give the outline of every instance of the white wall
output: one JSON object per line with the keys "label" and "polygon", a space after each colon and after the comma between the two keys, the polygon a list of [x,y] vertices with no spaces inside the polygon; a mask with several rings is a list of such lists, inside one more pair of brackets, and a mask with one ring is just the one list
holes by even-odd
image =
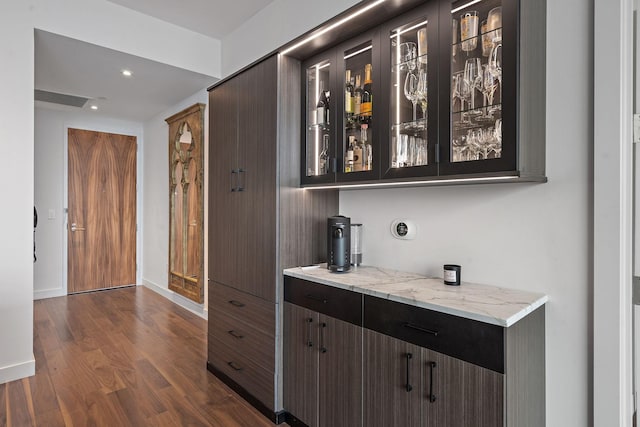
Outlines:
{"label": "white wall", "polygon": [[[84,111],[70,112],[36,107],[35,112],[35,169],[34,174],[35,204],[38,209],[39,220],[36,232],[37,255],[38,259],[34,266],[34,299],[66,295],[66,267],[65,257],[66,221],[64,198],[66,183],[65,179],[66,157],[66,135],[67,127],[136,136],[139,147],[139,151],[143,151],[144,143],[142,139],[142,123],[113,119]],[[142,189],[140,175],[138,177],[138,195]],[[55,218],[49,219],[49,210],[52,210]],[[142,159],[138,158],[138,175]],[[138,203],[139,211],[142,203]]]}
{"label": "white wall", "polygon": [[[547,426],[588,426],[591,422],[590,398],[592,391],[590,325],[592,321],[591,229],[592,129],[592,0],[570,0],[559,2],[547,0],[547,175],[550,181],[545,184],[504,184],[427,188],[342,191],[340,197],[341,212],[364,224],[364,263],[440,276],[443,263],[461,263],[463,280],[547,293],[550,298],[547,308],[546,362],[547,366]],[[279,0],[223,41],[223,75],[249,63],[286,41],[287,37],[311,28],[320,22],[310,11],[316,2],[289,8],[291,1]],[[400,216],[414,220],[420,227],[415,241],[396,241],[389,234],[390,221]],[[332,3],[333,11],[350,6],[355,2],[345,0]]]}
{"label": "white wall", "polygon": [[[205,88],[170,108],[144,123],[145,146],[144,155],[144,178],[145,186],[143,194],[144,212],[143,261],[142,265],[143,277],[143,284],[192,311],[202,316],[206,315],[205,304],[196,304],[168,289],[168,256],[169,222],[169,193],[168,126],[165,119],[196,103],[208,103],[208,94]],[[204,109],[205,129],[204,140],[208,142],[208,110]],[[208,151],[205,144],[205,170]],[[207,204],[205,203],[205,213]]]}
{"label": "white wall", "polygon": [[253,17],[222,40],[222,71],[223,77],[229,75],[317,26],[359,2],[359,0],[276,0],[267,7],[257,13]]}
{"label": "white wall", "polygon": [[34,199],[34,28],[37,28],[216,77],[220,74],[220,42],[168,24],[103,0],[5,0],[0,3],[0,55],[3,59],[0,74],[0,146],[4,161],[0,171],[0,181],[4,183],[3,192],[4,208],[0,214],[2,237],[0,241],[0,341],[0,383],[33,374],[34,370],[33,347],[33,277],[32,244],[33,233],[32,214]]}

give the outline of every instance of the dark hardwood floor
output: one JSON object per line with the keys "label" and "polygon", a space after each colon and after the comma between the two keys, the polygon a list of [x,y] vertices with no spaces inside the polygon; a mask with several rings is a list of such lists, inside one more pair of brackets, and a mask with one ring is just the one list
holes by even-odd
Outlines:
{"label": "dark hardwood floor", "polygon": [[272,423],[206,370],[206,321],[176,305],[143,286],[118,289],[36,301],[34,305],[34,350],[36,362],[36,376],[0,385],[0,426],[243,426],[272,426]]}

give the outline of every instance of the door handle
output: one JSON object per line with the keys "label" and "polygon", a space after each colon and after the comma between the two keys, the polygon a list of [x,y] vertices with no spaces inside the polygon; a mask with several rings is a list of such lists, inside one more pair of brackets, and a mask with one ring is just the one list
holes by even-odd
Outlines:
{"label": "door handle", "polygon": [[237,191],[240,192],[244,191],[245,190],[244,185],[244,175],[243,175],[246,171],[245,169],[241,168],[239,168],[238,171],[238,184]]}
{"label": "door handle", "polygon": [[76,223],[72,223],[71,226],[71,230],[72,232],[81,231],[85,231],[85,228],[83,227],[78,227]]}
{"label": "door handle", "polygon": [[436,401],[436,397],[434,393],[433,383],[434,377],[434,368],[436,368],[436,362],[432,361],[431,361],[429,362],[428,362],[430,374],[429,388],[428,401],[432,403]]}
{"label": "door handle", "polygon": [[412,390],[412,386],[410,383],[410,361],[412,358],[412,353],[406,353],[405,358],[406,356],[406,386],[405,388],[407,392],[411,392]]}

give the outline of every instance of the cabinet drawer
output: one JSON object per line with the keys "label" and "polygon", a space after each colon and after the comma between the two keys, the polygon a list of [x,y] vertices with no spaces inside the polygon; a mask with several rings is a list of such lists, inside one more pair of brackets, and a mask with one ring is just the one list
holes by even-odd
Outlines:
{"label": "cabinet drawer", "polygon": [[253,327],[266,334],[273,337],[275,334],[275,307],[273,303],[212,281],[209,290],[209,317],[213,313],[225,317],[230,317],[248,323]]}
{"label": "cabinet drawer", "polygon": [[285,282],[284,299],[289,302],[350,323],[361,326],[362,324],[362,294],[316,283],[288,276],[285,276]]}
{"label": "cabinet drawer", "polygon": [[[231,317],[226,316],[217,311],[209,310],[209,321],[208,334],[209,340],[219,341],[231,348],[237,353],[241,354],[266,370],[273,373],[275,366],[275,340],[273,334],[267,334],[259,330],[250,322],[244,322]],[[217,351],[216,347],[210,346],[211,351]]]}
{"label": "cabinet drawer", "polygon": [[370,296],[364,296],[364,327],[451,356],[492,370],[504,374],[504,331],[502,327],[409,305]]}
{"label": "cabinet drawer", "polygon": [[269,371],[263,368],[234,349],[230,348],[224,343],[210,336],[208,360],[211,365],[235,382],[243,388],[254,397],[263,403],[269,408],[274,408],[274,376],[273,371]]}

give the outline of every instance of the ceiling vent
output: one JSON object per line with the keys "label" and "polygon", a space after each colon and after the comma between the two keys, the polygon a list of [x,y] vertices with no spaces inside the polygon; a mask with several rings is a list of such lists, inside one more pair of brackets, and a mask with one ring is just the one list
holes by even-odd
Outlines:
{"label": "ceiling vent", "polygon": [[37,101],[41,101],[45,102],[58,104],[75,107],[82,108],[90,98],[64,94],[52,92],[41,90],[36,89],[34,92],[34,99]]}

